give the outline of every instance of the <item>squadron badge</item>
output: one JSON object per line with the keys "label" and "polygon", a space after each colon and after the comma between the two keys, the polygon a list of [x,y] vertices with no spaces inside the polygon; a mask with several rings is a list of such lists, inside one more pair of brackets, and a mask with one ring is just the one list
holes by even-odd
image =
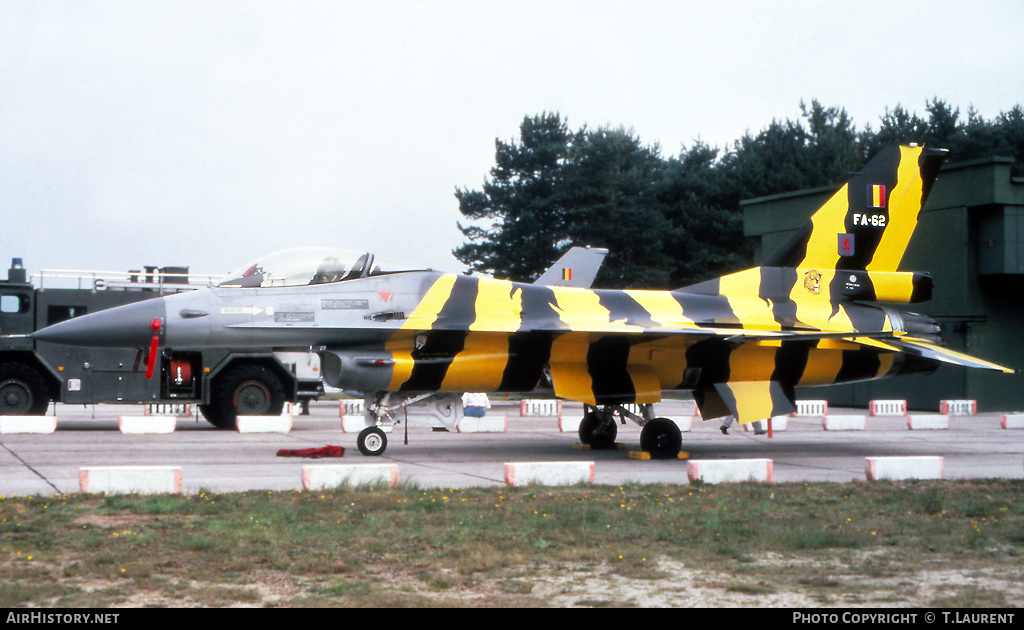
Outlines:
{"label": "squadron badge", "polygon": [[809,292],[815,295],[819,294],[820,290],[821,272],[814,270],[805,272],[804,286]]}

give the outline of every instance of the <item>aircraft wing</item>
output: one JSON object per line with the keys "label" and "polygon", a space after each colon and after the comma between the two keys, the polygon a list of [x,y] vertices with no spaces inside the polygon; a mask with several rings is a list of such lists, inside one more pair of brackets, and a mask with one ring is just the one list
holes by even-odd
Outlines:
{"label": "aircraft wing", "polygon": [[532,284],[540,286],[554,286],[584,288],[590,288],[608,251],[604,248],[578,247],[578,246],[570,249]]}

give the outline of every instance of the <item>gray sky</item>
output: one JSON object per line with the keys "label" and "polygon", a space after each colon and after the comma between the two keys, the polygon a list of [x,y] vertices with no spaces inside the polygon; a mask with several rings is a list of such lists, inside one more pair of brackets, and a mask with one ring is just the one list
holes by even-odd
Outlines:
{"label": "gray sky", "polygon": [[455,188],[479,188],[493,163],[495,138],[514,139],[523,116],[557,110],[573,127],[624,126],[671,156],[699,138],[720,148],[779,119],[798,119],[800,99],[845,107],[859,129],[898,104],[924,116],[927,101],[936,96],[965,112],[972,105],[987,119],[1024,102],[1024,3],[1019,0],[810,2],[637,0],[445,1],[184,1],[0,0],[0,276],[12,257],[22,257],[32,273],[44,268],[130,269],[146,265],[189,265],[195,273],[223,273],[265,252],[307,244],[363,248],[451,271],[463,268],[449,253],[462,242]]}

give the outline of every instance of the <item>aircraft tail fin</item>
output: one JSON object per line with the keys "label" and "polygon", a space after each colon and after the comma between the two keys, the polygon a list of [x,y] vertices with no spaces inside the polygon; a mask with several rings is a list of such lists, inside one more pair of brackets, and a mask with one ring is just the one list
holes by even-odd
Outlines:
{"label": "aircraft tail fin", "polygon": [[917,223],[919,213],[927,198],[947,151],[916,146],[891,146],[884,149],[856,174],[812,216],[811,220],[764,263],[765,267],[809,268],[822,270],[897,271]]}
{"label": "aircraft tail fin", "polygon": [[532,284],[540,286],[557,286],[583,288],[590,288],[595,279],[605,257],[608,253],[608,249],[604,248],[581,247],[577,246],[570,249]]}

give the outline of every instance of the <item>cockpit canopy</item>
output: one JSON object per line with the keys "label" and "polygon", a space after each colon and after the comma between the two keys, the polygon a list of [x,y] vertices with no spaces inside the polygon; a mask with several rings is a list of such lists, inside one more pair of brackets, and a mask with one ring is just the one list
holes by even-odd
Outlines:
{"label": "cockpit canopy", "polygon": [[323,284],[420,269],[412,265],[370,253],[343,249],[307,247],[284,250],[265,255],[245,266],[231,272],[218,286],[225,287],[278,287]]}

